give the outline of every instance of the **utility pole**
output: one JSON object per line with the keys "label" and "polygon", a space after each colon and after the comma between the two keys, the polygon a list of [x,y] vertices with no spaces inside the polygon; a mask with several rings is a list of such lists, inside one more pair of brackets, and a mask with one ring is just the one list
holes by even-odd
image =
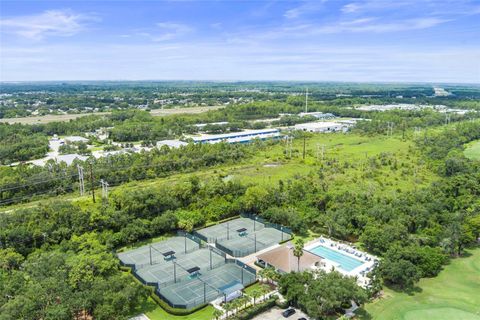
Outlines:
{"label": "utility pole", "polygon": [[324,160],[325,152],[325,144],[318,144],[317,142],[317,155],[316,155],[318,159]]}
{"label": "utility pole", "polygon": [[387,122],[387,136],[391,136],[393,135],[393,131],[394,123],[392,122]]}
{"label": "utility pole", "polygon": [[102,179],[100,181],[102,188],[102,198],[108,200],[108,190],[109,184],[105,181]]}
{"label": "utility pole", "polygon": [[303,160],[305,159],[306,149],[306,137],[304,133],[303,138]]}
{"label": "utility pole", "polygon": [[446,113],[445,114],[445,125],[448,125],[450,122],[451,117],[450,114]]}
{"label": "utility pole", "polygon": [[414,131],[414,135],[415,137],[421,134],[421,128],[419,127],[415,127]]}
{"label": "utility pole", "polygon": [[95,198],[94,183],[93,169],[93,165],[91,161],[90,164],[90,175],[91,185],[92,199],[94,204],[96,202]]}
{"label": "utility pole", "polygon": [[306,88],[305,101],[305,113],[309,112],[308,111],[308,87]]}
{"label": "utility pole", "polygon": [[77,164],[77,168],[79,177],[79,186],[80,196],[83,196],[85,192],[84,180],[84,176],[83,167]]}
{"label": "utility pole", "polygon": [[293,137],[289,136],[286,136],[285,139],[286,144],[285,147],[285,155],[290,157],[290,159],[292,155],[292,151]]}
{"label": "utility pole", "polygon": [[292,157],[293,141],[293,137],[290,137],[289,142],[289,155],[290,159]]}

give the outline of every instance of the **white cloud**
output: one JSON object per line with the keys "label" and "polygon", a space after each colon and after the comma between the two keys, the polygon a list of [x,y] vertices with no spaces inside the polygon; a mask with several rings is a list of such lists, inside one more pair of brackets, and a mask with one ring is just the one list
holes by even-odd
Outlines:
{"label": "white cloud", "polygon": [[183,24],[176,23],[170,22],[161,22],[156,24],[157,27],[161,29],[163,33],[159,35],[152,35],[151,39],[158,42],[172,40],[187,34],[193,31],[193,29],[187,25]]}
{"label": "white cloud", "polygon": [[351,4],[344,5],[341,10],[344,13],[352,13],[357,11],[360,7],[358,4],[354,3],[349,3]]}
{"label": "white cloud", "polygon": [[284,17],[288,19],[294,19],[299,18],[306,14],[310,14],[319,10],[323,7],[323,3],[327,0],[315,0],[313,1],[306,1],[297,7],[288,10],[284,13]]}
{"label": "white cloud", "polygon": [[0,25],[2,32],[14,34],[26,38],[34,40],[40,40],[50,36],[61,36],[65,37],[74,35],[85,29],[87,24],[90,22],[100,20],[95,16],[75,13],[69,10],[48,10],[36,15],[20,16],[2,19],[0,21]]}
{"label": "white cloud", "polygon": [[339,81],[419,81],[442,82],[480,82],[480,75],[478,66],[479,48],[462,48],[438,46],[427,49],[402,46],[326,46],[322,43],[311,43],[299,46],[294,50],[281,44],[275,45],[264,43],[257,45],[240,44],[227,46],[223,43],[201,41],[184,44],[169,45],[157,43],[149,43],[133,45],[56,45],[39,47],[34,51],[17,48],[11,48],[5,52],[3,58],[0,62],[1,80],[7,81],[30,80],[85,80],[126,79],[137,80],[141,79],[200,80],[316,80]]}
{"label": "white cloud", "polygon": [[375,18],[364,18],[348,21],[344,21],[334,24],[322,26],[317,28],[313,28],[312,33],[324,33],[361,32],[382,33],[406,31],[412,30],[427,29],[450,21],[451,20],[432,17],[426,17],[422,18],[399,20],[391,22],[377,22]]}

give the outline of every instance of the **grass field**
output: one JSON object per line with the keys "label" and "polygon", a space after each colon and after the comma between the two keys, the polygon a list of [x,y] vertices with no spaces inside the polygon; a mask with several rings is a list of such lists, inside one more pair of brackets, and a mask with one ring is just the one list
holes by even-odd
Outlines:
{"label": "grass field", "polygon": [[411,295],[386,289],[384,298],[369,304],[359,314],[359,319],[418,320],[480,320],[480,248],[468,251],[466,257],[452,260],[438,276],[434,278],[422,279],[419,283],[417,292]]}
{"label": "grass field", "polygon": [[477,141],[472,142],[467,145],[465,150],[464,153],[467,158],[474,160],[480,160],[480,141],[477,140]]}
{"label": "grass field", "polygon": [[[7,123],[14,124],[12,123],[29,124],[43,124],[53,122],[64,122],[76,119],[80,117],[91,115],[106,115],[112,112],[97,112],[95,113],[72,114],[58,115],[32,116],[30,117],[6,118],[0,119],[0,123]],[[204,107],[190,107],[182,108],[160,109],[156,109],[149,112],[154,116],[165,116],[177,114],[195,114],[217,109],[225,107],[223,106],[206,106]]]}
{"label": "grass field", "polygon": [[[306,140],[306,159],[302,160],[303,139],[294,139],[292,158],[284,157],[285,146],[283,142],[266,148],[254,156],[236,164],[229,164],[201,169],[191,173],[177,173],[166,177],[140,181],[135,181],[111,188],[112,192],[118,189],[124,191],[152,187],[160,187],[177,183],[194,175],[202,179],[214,178],[220,175],[245,183],[268,185],[276,184],[280,180],[286,181],[293,178],[318,172],[322,166],[326,169],[325,174],[328,178],[328,185],[330,190],[334,189],[340,191],[351,190],[368,191],[374,193],[395,194],[400,190],[409,190],[429,184],[437,177],[418,160],[419,156],[411,149],[412,141],[407,139],[403,140],[398,137],[375,136],[371,137],[352,133],[348,134],[336,133],[338,134],[316,134]],[[368,167],[369,158],[382,153],[387,153],[397,160],[399,168],[395,170],[388,166],[383,166],[377,169],[373,170]],[[76,192],[55,197],[57,199],[74,201],[83,207],[87,207],[92,205],[89,195],[80,198]],[[37,205],[46,200],[38,200],[23,204],[17,204],[0,211],[8,211]],[[325,145],[323,161],[317,146]],[[332,160],[338,166],[331,166]]]}
{"label": "grass field", "polygon": [[210,305],[200,310],[189,315],[183,316],[178,316],[172,315],[163,310],[161,307],[150,298],[138,309],[138,314],[143,313],[147,315],[151,320],[209,320],[213,319],[213,314],[214,308]]}

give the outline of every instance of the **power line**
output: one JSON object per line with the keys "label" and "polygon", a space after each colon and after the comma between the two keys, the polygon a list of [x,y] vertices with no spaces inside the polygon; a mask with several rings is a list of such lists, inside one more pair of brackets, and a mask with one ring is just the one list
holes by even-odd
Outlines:
{"label": "power line", "polygon": [[29,184],[18,185],[14,187],[10,187],[2,189],[0,189],[0,192],[11,191],[9,190],[14,190],[40,184],[49,182],[57,180],[65,180],[66,177],[75,177],[79,175],[77,174],[73,174],[71,175],[62,177],[58,177],[40,181],[36,182],[28,183]]}
{"label": "power line", "polygon": [[102,188],[102,198],[106,200],[108,200],[108,190],[109,184],[105,181],[102,179],[100,181]]}
{"label": "power line", "polygon": [[95,203],[95,194],[94,183],[93,168],[93,164],[94,163],[90,162],[90,173],[91,189],[93,203]]}

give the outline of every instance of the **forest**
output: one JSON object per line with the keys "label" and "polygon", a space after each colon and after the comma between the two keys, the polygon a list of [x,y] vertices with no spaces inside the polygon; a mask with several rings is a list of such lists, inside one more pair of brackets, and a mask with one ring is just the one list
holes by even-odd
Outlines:
{"label": "forest", "polygon": [[[338,116],[370,119],[359,123],[349,132],[326,135],[295,133],[296,142],[292,154],[287,153],[282,140],[233,145],[222,143],[211,145],[191,144],[177,149],[161,148],[145,152],[78,161],[69,166],[52,162],[44,167],[24,165],[0,167],[0,291],[0,319],[128,319],[152,293],[120,268],[115,253],[125,247],[172,235],[179,229],[187,231],[242,214],[258,215],[271,222],[291,227],[297,239],[307,239],[313,234],[355,243],[363,249],[380,257],[380,263],[370,276],[374,281],[367,290],[358,287],[352,279],[337,273],[293,273],[277,277],[280,291],[291,304],[300,308],[312,317],[322,318],[338,314],[352,298],[360,304],[376,299],[383,286],[403,292],[414,292],[420,279],[436,276],[452,259],[460,259],[468,249],[476,246],[480,235],[480,161],[465,158],[463,152],[466,144],[480,139],[480,123],[476,112],[452,116],[448,124],[444,115],[430,110],[371,112],[345,108],[360,101],[390,101],[388,97],[326,97],[337,93],[338,87],[325,85],[323,96],[312,102],[309,110],[333,113]],[[211,126],[207,131],[222,132],[254,127],[252,120],[278,117],[279,113],[292,113],[275,125],[282,125],[306,121],[296,116],[304,107],[301,96],[291,93],[299,88],[282,82],[259,89],[269,91],[267,100],[238,104],[200,114],[153,117],[145,110],[118,110],[106,115],[93,115],[66,122],[30,125],[0,125],[0,158],[3,163],[32,159],[48,151],[48,137],[54,135],[80,134],[104,127],[113,127],[108,139],[125,142],[147,142],[165,138],[176,138],[199,129],[193,124],[228,121],[230,126]],[[475,91],[451,87],[458,97],[443,97],[442,103],[457,107],[462,104],[476,110]],[[398,86],[405,98],[410,93],[419,99],[434,100],[428,88]],[[350,94],[376,94],[376,87],[367,85],[357,87],[345,85],[340,92]],[[65,85],[63,94],[98,90],[96,83]],[[78,164],[84,167],[87,195],[78,198]],[[112,189],[107,199],[98,192],[100,178],[108,181]],[[328,145],[326,155],[314,153],[320,142]],[[36,87],[25,84],[21,91],[38,93]],[[264,164],[278,167],[271,168],[276,175],[266,177],[267,168]],[[216,88],[238,94],[229,84]],[[388,133],[388,122],[394,123],[394,132]],[[302,142],[309,147],[302,159]],[[92,188],[97,190],[96,202],[92,200]],[[125,84],[127,90],[138,91],[133,85]],[[253,84],[247,83],[244,88],[253,91]],[[204,93],[205,88],[199,85],[194,89]],[[142,89],[156,88],[153,82]],[[8,94],[19,94],[7,87]]]}
{"label": "forest", "polygon": [[[112,252],[119,247],[180,229],[189,231],[210,222],[245,213],[258,214],[273,222],[291,226],[297,235],[303,235],[308,230],[340,239],[359,242],[370,252],[383,258],[376,276],[386,285],[398,287],[402,290],[410,290],[420,278],[435,276],[447,261],[458,256],[480,236],[480,215],[478,197],[480,188],[479,163],[465,158],[461,152],[465,142],[480,138],[480,125],[476,122],[460,122],[452,127],[434,131],[426,137],[417,137],[415,145],[428,167],[440,177],[428,186],[390,196],[373,194],[366,190],[362,192],[338,192],[329,188],[328,177],[330,170],[343,170],[339,164],[332,163],[314,174],[299,176],[266,187],[258,185],[227,181],[218,176],[206,180],[194,175],[165,188],[153,186],[127,192],[117,189],[107,201],[92,202],[47,201],[36,207],[16,210],[0,216],[0,242],[1,312],[3,319],[69,319],[85,311],[99,319],[123,318],[137,303],[149,294],[119,270]],[[371,158],[365,172],[374,172],[384,167],[395,169],[395,159],[383,154]],[[291,301],[313,314],[327,314],[336,309],[310,310],[313,302],[301,295],[290,297]],[[282,277],[280,288],[292,292],[289,288],[298,281]],[[361,302],[376,294],[359,292],[357,297]],[[217,145],[222,154],[231,147]],[[109,292],[97,298],[94,292]],[[312,282],[312,290],[323,290],[318,287]]]}

